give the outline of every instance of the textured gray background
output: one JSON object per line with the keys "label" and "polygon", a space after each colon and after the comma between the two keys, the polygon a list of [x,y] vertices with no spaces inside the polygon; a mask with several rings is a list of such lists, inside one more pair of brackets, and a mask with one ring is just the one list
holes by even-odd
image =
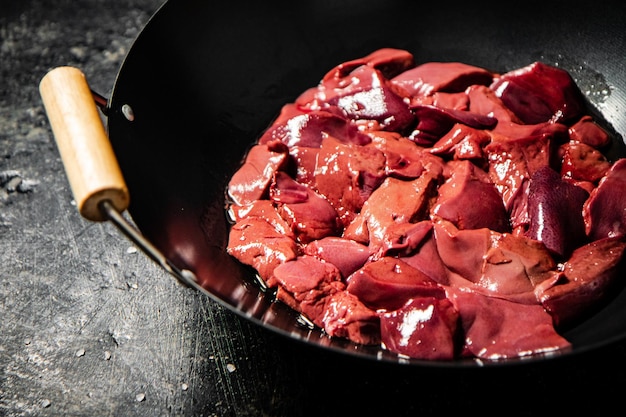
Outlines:
{"label": "textured gray background", "polygon": [[[622,405],[626,374],[626,346],[622,343],[573,359],[552,361],[536,366],[464,371],[437,368],[415,369],[359,360],[311,348],[283,338],[251,324],[190,289],[183,288],[140,253],[108,223],[94,224],[79,217],[39,98],[38,82],[51,67],[71,64],[84,70],[96,92],[109,95],[119,66],[137,34],[160,5],[161,0],[0,0],[0,416],[227,416],[436,415],[453,411],[491,415],[537,415],[572,411],[601,415],[603,410]],[[506,404],[505,410],[494,406],[495,401]]]}
{"label": "textured gray background", "polygon": [[162,1],[158,0],[1,1],[0,8],[0,391],[0,414],[15,415],[260,415],[262,410],[283,409],[271,401],[292,397],[276,392],[281,386],[257,384],[259,380],[275,382],[281,367],[255,367],[255,362],[270,360],[277,362],[260,331],[190,289],[184,288],[150,262],[108,223],[95,224],[78,216],[39,97],[38,82],[51,67],[69,64],[83,69],[94,89],[108,96],[118,69],[133,40]]}

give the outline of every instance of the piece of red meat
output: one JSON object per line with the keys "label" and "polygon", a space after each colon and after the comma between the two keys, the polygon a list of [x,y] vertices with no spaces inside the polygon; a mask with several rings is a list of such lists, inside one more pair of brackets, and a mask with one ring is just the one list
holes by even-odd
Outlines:
{"label": "piece of red meat", "polygon": [[446,221],[439,221],[434,223],[434,239],[437,245],[437,250],[442,261],[446,268],[461,276],[466,280],[472,282],[478,282],[481,276],[484,260],[484,256],[491,247],[493,239],[497,236],[497,233],[484,228],[476,229],[460,230],[450,222]]}
{"label": "piece of red meat", "polygon": [[337,236],[342,229],[338,215],[332,205],[323,197],[307,186],[299,183],[283,172],[277,172],[269,191],[271,201],[273,201],[279,214],[289,224],[295,235],[298,242],[307,243],[328,236]]}
{"label": "piece of red meat", "polygon": [[245,219],[258,219],[263,220],[270,224],[278,233],[295,240],[295,236],[288,223],[280,216],[275,207],[270,200],[257,200],[252,203],[244,206],[232,205],[229,206],[229,216],[233,223],[237,223]]}
{"label": "piece of red meat", "polygon": [[355,296],[346,291],[340,291],[331,295],[327,301],[326,305],[326,309],[322,318],[322,326],[326,333],[334,337],[341,337],[346,338],[358,344],[373,345],[379,345],[381,341],[380,319],[377,313],[367,307]]}
{"label": "piece of red meat", "polygon": [[[375,121],[379,128],[391,131],[402,131],[409,127],[414,121],[414,116],[407,104],[396,92],[383,72],[365,61],[355,61],[341,65],[332,70],[325,76],[317,87],[309,89],[298,97],[295,102],[298,107],[306,111],[316,110],[329,111],[338,115],[342,115],[353,121]],[[389,66],[380,69],[388,70]],[[363,62],[360,66],[358,62]]]}
{"label": "piece of red meat", "polygon": [[548,312],[552,315],[557,326],[566,327],[575,323],[598,308],[602,302],[610,298],[613,290],[622,287],[624,283],[623,269],[624,265],[624,254],[626,250],[626,242],[623,236],[599,239],[575,249],[571,256],[564,264],[562,272],[552,280],[546,282],[538,287],[536,291],[538,298]]}
{"label": "piece of red meat", "polygon": [[333,265],[311,256],[303,255],[289,261],[282,263],[273,270],[273,280],[278,284],[277,299],[283,302],[304,315],[319,327],[324,327],[323,321],[327,303],[331,295],[346,288],[342,280],[339,270]]}
{"label": "piece of red meat", "polygon": [[512,139],[504,137],[494,137],[490,143],[484,147],[489,164],[488,171],[492,181],[502,197],[506,209],[513,229],[525,230],[529,220],[527,209],[528,183],[533,173],[543,166],[550,166],[552,151],[551,135],[546,133],[535,136],[530,136],[518,139]]}
{"label": "piece of red meat", "polygon": [[363,65],[352,71],[349,77],[345,78],[343,82],[330,86],[326,85],[323,94],[325,103],[330,106],[336,106],[351,120],[376,120],[383,130],[403,132],[414,122],[415,117],[408,105],[388,84],[387,80],[381,72],[367,65]]}
{"label": "piece of red meat", "polygon": [[298,182],[313,187],[315,183],[314,173],[317,162],[317,158],[319,153],[319,148],[315,148],[300,146],[294,146],[290,148],[289,154],[295,167],[294,179]]}
{"label": "piece of red meat", "polygon": [[494,231],[503,233],[511,230],[508,216],[502,198],[487,174],[471,162],[466,160],[452,161],[448,163],[450,176],[439,188],[439,193],[435,204],[432,210],[433,215],[451,222],[459,229],[473,229],[488,228]]}
{"label": "piece of red meat", "polygon": [[490,87],[508,108],[512,110],[523,123],[532,124],[550,121],[568,124],[577,120],[581,117],[586,108],[583,96],[570,74],[565,70],[539,62],[535,62],[529,65],[506,73],[495,79]]}
{"label": "piece of red meat", "polygon": [[529,238],[540,241],[559,259],[567,258],[573,249],[582,245],[587,241],[582,207],[590,195],[586,190],[562,179],[559,173],[548,166],[544,166],[536,171],[531,177],[528,190],[528,214],[529,218],[528,229],[524,234]]}
{"label": "piece of red meat", "polygon": [[384,256],[396,256],[403,257],[411,255],[422,246],[424,242],[432,237],[433,224],[431,220],[427,219],[414,223],[395,223],[391,225],[386,229],[386,233],[382,240],[381,248],[376,254],[377,259]]}
{"label": "piece of red meat", "polygon": [[506,208],[510,212],[512,208],[514,198],[519,192],[523,182],[528,180],[537,169],[550,165],[551,157],[551,149],[550,136],[545,134],[526,137],[520,139],[498,138],[489,143],[485,148],[489,161],[489,173],[493,182],[500,191]]}
{"label": "piece of red meat", "polygon": [[238,211],[236,222],[231,228],[226,252],[244,264],[252,266],[269,287],[276,285],[272,280],[273,270],[282,263],[293,259],[297,256],[297,245],[290,227],[278,214],[268,200],[260,200],[249,207]]}
{"label": "piece of red meat", "polygon": [[612,165],[607,159],[605,155],[595,148],[582,142],[571,141],[560,146],[558,152],[560,159],[560,173],[562,177],[577,181],[583,181],[597,184],[600,179],[605,175]]}
{"label": "piece of red meat", "polygon": [[367,132],[372,139],[372,143],[367,146],[372,146],[381,151],[385,158],[385,167],[386,175],[402,179],[415,179],[427,171],[438,177],[443,173],[445,163],[440,157],[430,154],[429,150],[415,144],[415,142],[403,136],[396,132],[378,131]]}
{"label": "piece of red meat", "polygon": [[367,65],[380,71],[387,78],[391,78],[401,73],[415,65],[414,58],[412,54],[405,50],[392,48],[381,48],[364,57],[344,62],[336,66],[323,77],[322,82],[329,83],[333,81],[337,82],[350,75],[351,72],[362,65]]}
{"label": "piece of red meat", "polygon": [[419,145],[429,147],[438,141],[458,123],[479,129],[489,130],[495,127],[498,122],[494,117],[477,114],[469,111],[441,108],[431,105],[420,105],[411,106],[411,110],[415,113],[417,121],[415,128],[409,137]]}
{"label": "piece of red meat", "polygon": [[434,228],[437,251],[444,265],[452,273],[448,274],[449,286],[486,295],[528,304],[538,304],[534,287],[551,277],[556,269],[556,264],[550,253],[541,242],[507,233],[501,234],[485,228],[460,230],[455,228],[450,222],[436,222]]}
{"label": "piece of red meat", "polygon": [[556,331],[551,317],[540,304],[522,304],[495,297],[490,297],[476,293],[450,290],[449,298],[459,312],[464,338],[463,355],[468,355],[482,359],[497,360],[525,357],[537,354],[547,354],[558,351],[565,351],[571,347],[571,343]]}
{"label": "piece of red meat", "polygon": [[412,267],[399,259],[390,257],[384,257],[366,264],[347,278],[347,291],[353,294],[367,306],[375,310],[395,310],[403,306],[410,298],[421,297],[445,298],[445,290],[428,276],[417,269]]}
{"label": "piece of red meat", "polygon": [[411,299],[399,309],[382,313],[380,320],[380,327],[382,343],[390,351],[413,358],[431,360],[449,360],[454,359],[457,353],[457,330],[459,326],[459,314],[452,304],[447,298],[429,297],[416,297]]}
{"label": "piece of red meat", "polygon": [[483,129],[476,129],[460,123],[456,123],[450,130],[427,150],[434,155],[439,155],[449,157],[459,160],[471,160],[480,165],[484,165],[483,162],[486,157],[483,150],[486,145],[490,142],[491,136]]}
{"label": "piece of red meat", "polygon": [[348,143],[366,144],[370,141],[367,136],[358,131],[357,127],[351,123],[344,117],[325,109],[305,112],[297,109],[294,105],[286,105],[281,115],[263,134],[259,140],[259,144],[278,141],[283,143],[289,147],[300,146],[314,148],[319,148],[327,135],[331,135],[341,142]]}
{"label": "piece of red meat", "polygon": [[441,108],[448,109],[452,109],[462,111],[469,111],[469,96],[464,92],[453,93],[439,92],[435,92],[427,96],[420,96],[408,98],[410,107],[416,107],[422,105],[430,105]]}
{"label": "piece of red meat", "polygon": [[271,141],[264,144],[257,144],[251,147],[245,158],[244,162],[240,168],[235,172],[229,181],[227,190],[229,196],[235,204],[240,205],[250,204],[255,201],[266,197],[269,184],[275,172],[285,167],[288,156],[289,148],[280,142]]}
{"label": "piece of red meat", "polygon": [[473,113],[492,117],[498,120],[498,124],[509,123],[522,124],[521,120],[508,108],[503,104],[501,99],[496,96],[495,92],[485,85],[472,85],[467,88],[465,92],[467,94],[469,101],[469,106],[468,110]]}
{"label": "piece of red meat", "polygon": [[371,251],[376,252],[381,245],[385,235],[387,227],[395,223],[416,222],[427,218],[431,207],[433,198],[436,194],[437,180],[431,175],[427,173],[416,179],[406,181],[390,177],[386,178],[382,184],[375,190],[363,205],[362,210],[344,230],[343,237],[355,240],[362,243],[368,243]]}
{"label": "piece of red meat", "polygon": [[386,176],[384,154],[379,150],[371,146],[361,146],[344,144],[329,136],[323,143],[320,149],[314,174],[314,189],[324,196],[333,206],[338,214],[343,226],[348,225],[361,209],[363,204],[369,197],[373,189],[377,187]]}
{"label": "piece of red meat", "polygon": [[584,143],[596,149],[602,149],[608,146],[611,142],[611,137],[608,132],[597,123],[596,122],[591,115],[585,114],[575,123],[569,127],[569,135],[571,140],[574,141]]}
{"label": "piece of red meat", "polygon": [[444,285],[449,285],[450,281],[449,279],[451,272],[447,269],[438,253],[437,245],[434,239],[433,230],[433,224],[431,220],[425,220],[415,223],[402,223],[390,225],[387,229],[380,250],[372,258],[377,259],[383,256],[396,256],[409,265],[417,269],[438,283]]}
{"label": "piece of red meat", "polygon": [[583,212],[586,232],[590,239],[596,240],[608,237],[620,236],[626,234],[626,158],[622,158],[615,162],[605,176],[600,180],[599,184],[591,193],[588,200],[584,203]]}
{"label": "piece of red meat", "polygon": [[486,69],[458,62],[427,62],[405,71],[391,79],[392,83],[406,92],[407,96],[426,96],[436,92],[447,92],[451,93],[462,92],[468,87],[475,84],[484,85],[490,85],[493,80],[493,74]]}
{"label": "piece of red meat", "polygon": [[368,247],[355,241],[340,237],[330,236],[308,243],[303,250],[304,254],[313,256],[330,263],[336,266],[344,279],[363,266],[368,260],[370,256],[370,252]]}
{"label": "piece of red meat", "polygon": [[545,138],[550,142],[551,146],[550,151],[552,152],[560,145],[569,141],[569,136],[568,127],[561,123],[553,122],[549,122],[534,124],[520,124],[512,122],[499,122],[491,132],[493,142],[494,141],[521,140],[536,138]]}

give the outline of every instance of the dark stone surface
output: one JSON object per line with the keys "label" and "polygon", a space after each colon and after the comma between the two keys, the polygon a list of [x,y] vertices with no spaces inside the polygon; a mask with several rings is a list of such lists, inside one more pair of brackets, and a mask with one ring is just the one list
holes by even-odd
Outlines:
{"label": "dark stone surface", "polygon": [[579,357],[555,360],[532,366],[524,365],[492,369],[411,368],[355,359],[286,340],[235,315],[200,294],[182,286],[142,255],[109,223],[90,223],[77,214],[38,92],[39,81],[50,68],[61,65],[76,65],[86,73],[94,90],[109,95],[117,71],[134,38],[161,4],[161,0],[24,0],[0,4],[0,416],[225,416],[438,415],[452,412],[509,415],[544,415],[574,411],[597,415],[622,404],[623,387],[626,382],[626,345],[621,342]]}
{"label": "dark stone surface", "polygon": [[191,290],[183,287],[155,266],[111,225],[86,222],[77,213],[38,93],[38,82],[51,67],[69,64],[83,69],[95,90],[107,95],[112,87],[119,65],[142,27],[161,4],[161,0],[109,1],[98,0],[60,1],[2,2],[0,12],[0,415],[258,415],[287,398],[276,381],[282,369],[263,332]]}

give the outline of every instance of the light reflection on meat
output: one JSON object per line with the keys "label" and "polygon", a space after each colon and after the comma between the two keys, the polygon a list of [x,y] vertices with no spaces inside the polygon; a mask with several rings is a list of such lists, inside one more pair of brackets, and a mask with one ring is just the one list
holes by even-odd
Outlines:
{"label": "light reflection on meat", "polygon": [[408,51],[384,48],[369,55],[337,65],[321,78],[320,83],[285,105],[275,121],[253,147],[227,186],[234,220],[226,251],[242,263],[255,268],[279,301],[287,304],[333,337],[346,338],[358,344],[377,344],[401,356],[442,361],[471,357],[492,361],[568,350],[571,346],[562,332],[600,308],[620,281],[626,243],[626,158],[610,162],[605,155],[611,144],[611,135],[589,115],[581,92],[567,71],[539,62],[501,74],[463,63],[433,62],[418,64]]}

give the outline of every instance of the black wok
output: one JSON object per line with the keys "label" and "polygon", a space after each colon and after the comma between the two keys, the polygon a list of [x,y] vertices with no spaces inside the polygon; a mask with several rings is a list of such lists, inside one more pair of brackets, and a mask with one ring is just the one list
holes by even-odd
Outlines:
{"label": "black wok", "polygon": [[[471,360],[448,363],[401,359],[384,350],[332,339],[302,323],[297,314],[273,300],[255,284],[253,272],[225,254],[229,227],[224,208],[226,183],[239,166],[247,149],[270,124],[282,105],[293,100],[300,92],[317,84],[325,72],[339,63],[363,56],[381,47],[403,48],[413,53],[417,62],[440,61],[459,61],[502,72],[540,61],[569,70],[588,99],[590,106],[616,138],[611,157],[623,155],[623,136],[626,132],[626,66],[626,8],[620,3],[574,4],[566,2],[516,3],[509,5],[468,2],[454,7],[447,3],[391,0],[373,1],[261,2],[234,0],[217,4],[203,0],[179,0],[166,2],[145,27],[128,54],[120,70],[106,112],[109,138],[131,196],[128,212],[141,233],[155,248],[143,248],[176,276],[254,322],[305,343],[375,360],[427,366],[485,366]],[[602,310],[563,335],[574,344],[570,356],[626,338],[626,291],[621,292]],[[547,359],[539,356],[523,363]]]}

